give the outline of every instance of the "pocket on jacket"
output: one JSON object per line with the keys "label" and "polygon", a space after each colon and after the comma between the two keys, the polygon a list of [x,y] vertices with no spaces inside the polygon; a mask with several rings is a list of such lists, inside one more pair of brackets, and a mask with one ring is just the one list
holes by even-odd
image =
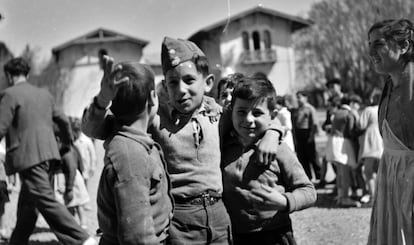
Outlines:
{"label": "pocket on jacket", "polygon": [[154,194],[159,188],[159,186],[163,179],[165,174],[163,170],[161,168],[157,167],[156,167],[152,173],[150,181],[150,195]]}

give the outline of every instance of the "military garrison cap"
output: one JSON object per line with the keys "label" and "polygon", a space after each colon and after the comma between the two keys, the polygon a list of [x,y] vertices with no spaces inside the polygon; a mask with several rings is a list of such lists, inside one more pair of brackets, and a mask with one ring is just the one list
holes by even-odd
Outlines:
{"label": "military garrison cap", "polygon": [[162,67],[164,75],[168,70],[173,68],[186,61],[192,60],[197,57],[201,57],[205,55],[197,45],[190,41],[181,39],[174,39],[169,37],[165,37],[162,43],[161,58]]}

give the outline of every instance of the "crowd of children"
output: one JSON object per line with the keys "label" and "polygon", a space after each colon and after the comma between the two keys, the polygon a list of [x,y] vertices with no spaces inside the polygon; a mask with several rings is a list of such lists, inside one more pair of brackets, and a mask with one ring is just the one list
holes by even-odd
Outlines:
{"label": "crowd of children", "polygon": [[[307,100],[307,92],[299,91],[296,95],[298,107],[292,106],[288,97],[277,96],[276,90],[270,81],[263,77],[251,77],[238,73],[222,78],[217,85],[217,99],[207,96],[213,87],[215,78],[209,71],[208,60],[202,51],[191,41],[166,37],[162,44],[162,67],[165,79],[156,88],[152,68],[136,63],[120,63],[115,66],[112,57],[104,56],[102,60],[103,76],[99,93],[85,112],[82,119],[70,118],[73,137],[70,149],[61,150],[61,162],[55,170],[55,196],[77,217],[82,227],[87,229],[83,214],[90,200],[87,189],[88,179],[94,174],[96,163],[94,144],[88,136],[104,140],[105,156],[97,196],[99,229],[101,233],[100,244],[274,244],[296,244],[289,213],[312,206],[317,201],[312,176],[323,185],[327,161],[336,166],[337,203],[344,206],[358,206],[350,197],[350,191],[358,187],[355,181],[364,178],[366,194],[361,198],[361,202],[370,202],[375,192],[375,175],[382,150],[375,117],[378,107],[373,104],[359,111],[360,99],[343,95],[340,91],[331,90],[330,107],[323,127],[328,135],[326,154],[321,168],[315,144],[315,136],[318,126],[314,108]],[[8,199],[6,185],[0,200],[3,208]],[[0,219],[0,235],[3,236],[2,223]],[[335,81],[327,84],[332,87],[338,85]],[[59,143],[59,131],[55,136]]]}
{"label": "crowd of children", "polygon": [[295,244],[289,213],[311,206],[316,200],[316,191],[292,150],[280,140],[285,131],[276,118],[276,91],[267,79],[251,78],[240,74],[229,80],[232,84],[221,83],[219,88],[229,93],[220,100],[224,107],[216,103],[213,98],[206,96],[214,84],[214,76],[209,73],[208,62],[203,52],[191,41],[165,37],[162,46],[162,66],[165,78],[160,96],[168,97],[168,101],[162,100],[158,105],[153,76],[146,76],[149,69],[139,64],[122,63],[114,67],[112,58],[105,57],[101,90],[83,116],[82,127],[86,135],[105,140],[105,166],[101,176],[98,193],[98,220],[102,233],[101,244],[113,244],[133,241],[137,244],[250,244],[252,240],[261,238],[261,244]]}

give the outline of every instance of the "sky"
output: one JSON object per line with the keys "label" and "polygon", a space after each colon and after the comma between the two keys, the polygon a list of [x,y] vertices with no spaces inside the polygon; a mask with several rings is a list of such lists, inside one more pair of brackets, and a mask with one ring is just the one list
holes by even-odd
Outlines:
{"label": "sky", "polygon": [[169,36],[177,38],[186,38],[203,28],[219,21],[226,19],[229,14],[233,15],[254,7],[260,4],[264,7],[274,9],[288,14],[305,17],[312,4],[320,0],[111,0],[0,0],[0,13],[3,18],[0,21],[0,41],[4,41],[15,56],[20,55],[24,47],[28,44],[37,51],[38,59],[49,59],[52,48],[101,27],[151,42],[144,48],[144,54],[158,53],[164,36]]}

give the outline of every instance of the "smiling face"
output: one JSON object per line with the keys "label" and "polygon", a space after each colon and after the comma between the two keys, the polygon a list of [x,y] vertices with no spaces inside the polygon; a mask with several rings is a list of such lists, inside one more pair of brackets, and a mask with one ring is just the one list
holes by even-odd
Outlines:
{"label": "smiling face", "polygon": [[373,29],[369,34],[369,45],[370,57],[376,71],[381,74],[388,74],[398,69],[399,65],[400,58],[402,54],[401,48],[395,41],[391,40],[387,40],[383,35],[380,29]]}
{"label": "smiling face", "polygon": [[241,141],[243,145],[248,145],[255,142],[265,131],[269,124],[272,119],[272,113],[273,112],[269,111],[266,99],[255,100],[247,100],[236,98],[232,110],[232,120],[233,126]]}
{"label": "smiling face", "polygon": [[206,87],[206,78],[201,73],[197,71],[195,64],[191,61],[187,61],[180,64],[174,68],[167,71],[165,75],[165,82],[170,102],[175,109],[182,113],[188,113],[192,112],[200,106],[202,102],[203,97]]}

